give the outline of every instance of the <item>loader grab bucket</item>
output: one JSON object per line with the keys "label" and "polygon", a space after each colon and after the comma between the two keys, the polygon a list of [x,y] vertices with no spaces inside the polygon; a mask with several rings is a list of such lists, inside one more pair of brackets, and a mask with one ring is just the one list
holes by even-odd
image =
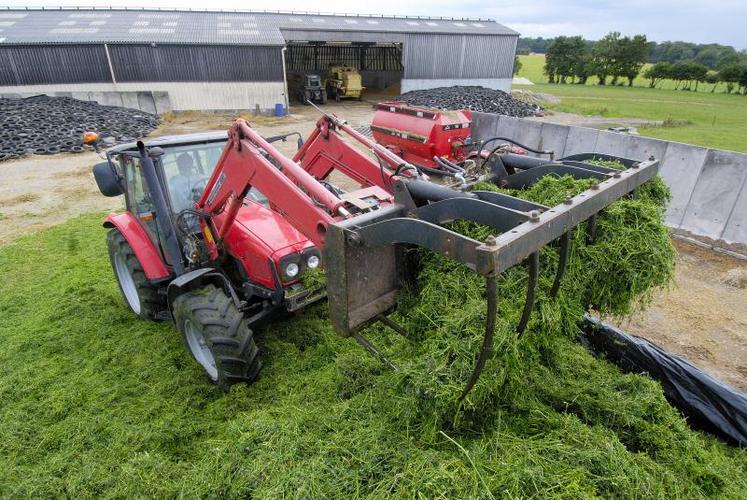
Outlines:
{"label": "loader grab bucket", "polygon": [[[557,295],[570,251],[570,231],[589,218],[593,222],[597,213],[618,199],[634,191],[657,174],[660,162],[652,158],[643,162],[597,154],[582,154],[550,162],[520,155],[504,154],[491,163],[489,180],[501,186],[516,188],[528,187],[546,175],[570,175],[576,178],[595,178],[598,182],[589,189],[555,207],[547,207],[504,194],[486,191],[460,191],[417,179],[399,178],[394,185],[395,204],[329,226],[325,240],[325,257],[330,314],[334,329],[343,336],[352,336],[369,350],[393,366],[359,331],[394,310],[398,292],[406,282],[405,248],[412,246],[425,247],[461,263],[486,277],[487,315],[483,345],[462,396],[466,396],[477,381],[491,350],[498,306],[497,277],[504,271],[525,261],[529,270],[527,300],[516,333],[520,335],[527,325],[534,302],[534,295],[539,273],[539,250],[553,240],[559,240],[560,265],[550,294]],[[443,226],[458,219],[471,221],[494,228],[496,233],[485,241],[478,241]],[[583,162],[593,158],[618,161],[629,168],[623,171]]]}

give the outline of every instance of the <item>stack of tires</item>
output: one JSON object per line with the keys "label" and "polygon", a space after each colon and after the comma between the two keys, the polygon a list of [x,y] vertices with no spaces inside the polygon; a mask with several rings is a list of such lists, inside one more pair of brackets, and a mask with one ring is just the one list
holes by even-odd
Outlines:
{"label": "stack of tires", "polygon": [[113,106],[103,106],[94,102],[82,101],[67,97],[51,97],[43,95],[26,98],[12,99],[0,98],[0,161],[14,159],[33,154],[40,155],[48,155],[60,153],[79,153],[84,151],[82,136],[84,132],[93,131],[112,144],[127,142],[146,136],[158,126],[159,121],[157,116],[137,110]]}

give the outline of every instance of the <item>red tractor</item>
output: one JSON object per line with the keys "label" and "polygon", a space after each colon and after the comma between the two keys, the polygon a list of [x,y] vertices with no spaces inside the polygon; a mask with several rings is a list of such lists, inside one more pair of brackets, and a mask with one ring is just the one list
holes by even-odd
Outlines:
{"label": "red tractor", "polygon": [[[524,330],[532,307],[538,272],[538,249],[554,240],[560,240],[560,263],[555,283],[559,285],[569,253],[570,230],[657,174],[658,162],[620,159],[629,169],[617,171],[582,162],[588,155],[552,162],[504,152],[486,166],[478,179],[516,188],[529,185],[545,175],[555,174],[598,179],[594,188],[557,207],[547,207],[499,193],[471,189],[476,179],[465,179],[457,186],[447,187],[429,181],[413,165],[360,134],[334,115],[324,115],[292,160],[275,149],[271,143],[292,134],[265,139],[241,119],[228,132],[167,137],[115,147],[107,152],[107,161],[93,167],[100,191],[107,196],[125,195],[127,211],[106,217],[110,258],[124,298],[132,311],[147,320],[173,319],[190,353],[220,388],[255,379],[261,367],[251,330],[274,313],[297,310],[327,296],[332,324],[341,335],[350,336],[390,366],[394,366],[360,331],[378,320],[400,333],[405,331],[386,316],[395,308],[397,292],[405,285],[412,253],[402,251],[404,247],[421,246],[453,258],[486,277],[488,315],[483,346],[463,396],[473,387],[490,352],[497,308],[496,277],[504,270],[526,260],[531,274],[524,314],[516,331]],[[498,235],[481,242],[443,227],[456,219],[470,220],[493,227]],[[304,287],[304,275],[324,265],[327,290]]]}

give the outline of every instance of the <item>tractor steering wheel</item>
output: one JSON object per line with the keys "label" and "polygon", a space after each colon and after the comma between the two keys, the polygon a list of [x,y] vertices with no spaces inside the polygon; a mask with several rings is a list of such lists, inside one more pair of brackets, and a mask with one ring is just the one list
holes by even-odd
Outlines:
{"label": "tractor steering wheel", "polygon": [[193,182],[190,195],[190,201],[197,202],[202,195],[209,179],[208,177],[202,177]]}

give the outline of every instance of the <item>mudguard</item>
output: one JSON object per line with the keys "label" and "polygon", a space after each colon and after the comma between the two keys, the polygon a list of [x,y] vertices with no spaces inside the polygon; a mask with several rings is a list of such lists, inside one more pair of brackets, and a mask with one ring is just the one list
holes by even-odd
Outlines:
{"label": "mudguard", "polygon": [[116,228],[125,238],[134,252],[143,269],[146,276],[149,280],[155,280],[167,277],[171,274],[164,261],[159,251],[153,243],[146,231],[140,224],[134,215],[128,211],[123,213],[112,213],[107,216],[103,224],[105,228]]}
{"label": "mudguard", "polygon": [[169,283],[167,291],[167,301],[169,309],[173,313],[172,305],[175,299],[182,293],[202,287],[208,284],[212,284],[219,288],[223,289],[226,295],[230,297],[239,310],[244,305],[235,292],[229,279],[223,274],[210,267],[204,267],[186,273],[179,276]]}

